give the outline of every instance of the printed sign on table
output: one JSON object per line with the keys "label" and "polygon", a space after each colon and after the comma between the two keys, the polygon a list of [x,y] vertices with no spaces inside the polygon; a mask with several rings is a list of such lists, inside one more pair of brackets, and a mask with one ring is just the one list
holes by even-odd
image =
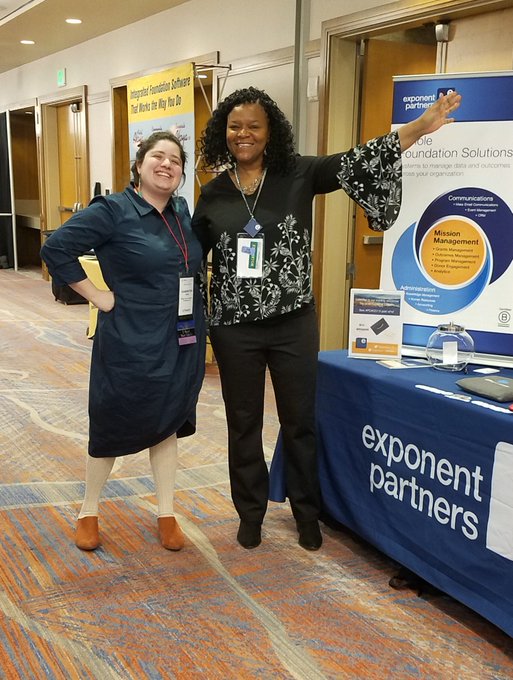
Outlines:
{"label": "printed sign on table", "polygon": [[351,289],[349,332],[349,356],[372,359],[397,358],[401,356],[403,326],[402,321],[403,293],[399,291],[388,292],[379,290]]}

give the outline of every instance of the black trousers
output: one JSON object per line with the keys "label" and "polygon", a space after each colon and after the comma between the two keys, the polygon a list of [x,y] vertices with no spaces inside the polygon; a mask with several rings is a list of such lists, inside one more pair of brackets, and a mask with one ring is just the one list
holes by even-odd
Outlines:
{"label": "black trousers", "polygon": [[228,427],[229,468],[232,499],[241,519],[254,522],[262,522],[267,508],[269,492],[268,468],[264,458],[262,439],[266,369],[269,369],[274,391],[283,440],[284,463],[287,492],[294,517],[301,522],[317,519],[320,513],[320,496],[315,446],[315,388],[319,342],[316,313],[312,306],[274,319],[211,328],[210,335],[212,345],[219,368]]}

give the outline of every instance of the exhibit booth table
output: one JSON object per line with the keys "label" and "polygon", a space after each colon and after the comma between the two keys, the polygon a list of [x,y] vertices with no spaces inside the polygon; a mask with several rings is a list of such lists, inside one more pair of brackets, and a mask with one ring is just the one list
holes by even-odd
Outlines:
{"label": "exhibit booth table", "polygon": [[[320,479],[324,512],[358,534],[391,558],[435,586],[481,614],[513,636],[513,415],[508,403],[503,404],[463,392],[456,382],[465,374],[437,370],[431,367],[391,369],[373,360],[347,357],[347,351],[326,351],[319,354],[317,393],[317,437]],[[283,501],[286,495],[283,473],[283,451],[279,440],[271,467],[271,500]],[[512,369],[500,369],[500,375],[513,377]],[[481,375],[473,373],[479,366],[468,366],[468,375]]]}

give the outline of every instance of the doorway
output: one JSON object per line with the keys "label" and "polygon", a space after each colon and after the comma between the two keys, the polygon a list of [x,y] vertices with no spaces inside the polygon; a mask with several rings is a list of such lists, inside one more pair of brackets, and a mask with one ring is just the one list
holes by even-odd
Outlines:
{"label": "doorway", "polygon": [[[88,204],[91,196],[89,174],[86,87],[72,89],[57,97],[49,97],[38,100],[40,125],[38,129],[39,158],[40,164],[41,231],[42,240],[50,232],[60,227],[74,213],[80,210]],[[48,272],[43,264],[43,277],[48,279]]]}
{"label": "doorway", "polygon": [[37,147],[35,118],[36,118],[35,105],[23,107],[9,112],[13,188],[15,221],[14,225],[14,265],[16,269],[31,268],[37,268],[41,266],[39,251],[41,246],[40,231],[40,210]]}
{"label": "doorway", "polygon": [[[437,45],[433,25],[397,34],[390,34],[381,38],[372,39],[365,41],[363,71],[361,93],[361,113],[359,123],[358,141],[363,142],[385,133],[391,129],[393,97],[393,77],[398,74],[405,75],[424,73],[432,73],[436,72]],[[373,289],[379,288],[383,236],[369,228],[363,208],[356,207],[354,240],[352,246],[352,286],[356,288]]]}
{"label": "doorway", "polygon": [[[430,41],[422,32],[399,32],[365,40],[357,40],[334,36],[330,39],[329,69],[330,75],[325,100],[326,116],[320,121],[320,134],[324,135],[325,153],[334,153],[388,132],[391,128],[393,87],[392,77],[397,73],[435,72],[437,50],[434,38]],[[314,255],[314,286],[319,312],[322,349],[334,349],[344,347],[347,340],[349,294],[352,287],[379,288],[382,244],[383,235],[370,230],[363,210],[357,207],[344,192],[338,191],[321,197],[316,203],[316,224],[323,223],[323,229],[315,228]],[[354,97],[348,96],[353,91]]]}
{"label": "doorway", "polygon": [[[421,4],[396,3],[327,21],[323,24],[321,42],[321,77],[320,90],[323,95],[320,102],[318,147],[320,154],[336,152],[353,145],[365,137],[374,136],[368,127],[364,136],[360,105],[363,100],[363,86],[365,75],[359,46],[363,43],[367,46],[375,40],[388,40],[395,35],[417,30],[435,30],[435,25],[440,22],[458,26],[464,21],[496,13],[501,19],[501,10],[512,4],[498,0],[488,0],[485,11],[481,1],[455,0],[445,4],[444,13],[436,0],[427,0]],[[353,204],[349,207],[344,201],[336,196],[343,192],[334,192],[335,195],[320,196],[316,202],[313,263],[313,275],[314,290],[318,309],[322,349],[337,349],[347,347],[350,290],[354,283],[355,267],[354,259],[356,212]],[[364,249],[362,257],[370,262],[374,251],[373,264],[358,265],[359,273],[371,272],[381,266],[380,240],[363,243],[363,236],[380,236],[374,232],[367,234],[360,232],[358,248]],[[416,65],[421,71],[434,73],[445,71],[447,62],[447,44],[438,42],[436,63],[432,69]],[[397,74],[409,74],[407,52],[402,53],[403,42],[406,50],[409,41],[399,41],[398,61],[393,67]],[[475,26],[467,40],[467,51],[475,56],[467,62],[479,60],[475,47]],[[345,101],[338,110],[337,105],[343,98],[341,92],[353,105],[352,109]],[[388,125],[381,127],[380,134],[390,129],[391,113],[390,106]],[[449,43],[452,53],[455,43]],[[506,58],[510,59],[510,51],[506,51]],[[380,56],[375,64],[380,67]],[[445,54],[445,60],[439,58]]]}
{"label": "doorway", "polygon": [[2,112],[0,115],[0,268],[8,268],[16,265],[13,239],[14,211],[14,204],[12,174],[12,167],[10,149],[10,140],[9,131],[10,127],[9,112]]}

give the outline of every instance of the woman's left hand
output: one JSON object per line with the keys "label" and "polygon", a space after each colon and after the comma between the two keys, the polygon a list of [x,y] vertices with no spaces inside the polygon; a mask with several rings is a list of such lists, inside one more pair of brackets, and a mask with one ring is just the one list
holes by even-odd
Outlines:
{"label": "woman's left hand", "polygon": [[448,116],[456,110],[460,105],[462,96],[455,91],[442,96],[419,117],[419,123],[423,126],[424,130],[422,134],[428,134],[434,132],[447,123],[452,123],[455,119]]}
{"label": "woman's left hand", "polygon": [[401,126],[398,131],[402,151],[406,150],[416,142],[423,136],[434,132],[446,124],[454,122],[454,118],[449,116],[460,106],[462,96],[454,90],[440,97],[416,119]]}

